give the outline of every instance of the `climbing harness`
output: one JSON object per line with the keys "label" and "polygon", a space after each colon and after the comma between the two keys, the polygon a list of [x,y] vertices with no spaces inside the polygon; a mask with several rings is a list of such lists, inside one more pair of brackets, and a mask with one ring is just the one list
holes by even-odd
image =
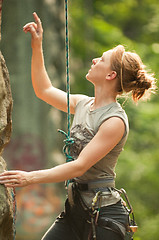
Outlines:
{"label": "climbing harness", "polygon": [[[136,224],[132,206],[131,205],[125,190],[123,189],[118,190],[115,187],[110,187],[112,183],[112,186],[114,186],[113,177],[110,185],[110,178],[109,180],[108,178],[108,183],[109,187],[106,187],[107,185],[107,179],[104,180],[106,180],[103,188],[101,188],[102,184],[101,182],[97,180],[95,181],[91,181],[91,189],[88,181],[87,185],[86,183],[79,183],[75,180],[68,184],[68,201],[70,205],[71,209],[74,205],[74,204],[80,206],[81,211],[83,212],[83,216],[85,216],[86,220],[86,221],[91,227],[88,235],[88,239],[92,240],[97,240],[96,237],[96,227],[99,226],[106,229],[113,231],[120,235],[124,240],[132,240],[134,234],[137,230],[137,226]],[[115,220],[110,218],[102,218],[102,216],[99,217],[102,207],[102,197],[106,196],[107,192],[111,192],[111,190],[113,190],[117,191],[120,195],[124,195],[124,200],[121,196],[121,203],[124,208],[125,208],[127,215],[128,218],[127,227],[123,225]],[[81,196],[81,191],[91,191],[91,190],[95,193],[94,198],[93,196],[91,208],[88,207]]]}
{"label": "climbing harness", "polygon": [[[129,215],[129,220],[127,228],[125,234],[124,234],[124,230],[120,225],[120,229],[114,221],[107,220],[105,223],[106,223],[107,227],[108,227],[113,230],[119,233],[122,237],[124,236],[124,240],[133,240],[133,236],[136,231],[137,231],[138,227],[135,221],[135,217],[133,211],[132,205],[131,205],[128,197],[126,191],[122,188],[119,190],[115,188],[113,189],[120,193],[120,195],[123,194],[125,199],[125,202],[122,198],[123,207],[124,206]],[[94,230],[98,220],[99,214],[101,207],[101,197],[105,195],[101,193],[103,192],[98,191],[93,199],[92,204],[92,211],[93,209],[95,216],[96,214],[95,222],[93,222],[94,227],[92,227],[94,240],[96,240],[95,230]],[[97,202],[99,202],[97,211],[94,208],[94,207]],[[100,222],[99,223],[100,225]]]}

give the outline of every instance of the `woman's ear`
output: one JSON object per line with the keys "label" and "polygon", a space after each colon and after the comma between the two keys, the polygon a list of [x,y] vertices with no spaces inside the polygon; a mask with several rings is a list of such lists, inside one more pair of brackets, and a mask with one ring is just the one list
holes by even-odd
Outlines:
{"label": "woman's ear", "polygon": [[108,75],[107,73],[106,80],[111,80],[115,79],[117,75],[116,71],[111,71]]}

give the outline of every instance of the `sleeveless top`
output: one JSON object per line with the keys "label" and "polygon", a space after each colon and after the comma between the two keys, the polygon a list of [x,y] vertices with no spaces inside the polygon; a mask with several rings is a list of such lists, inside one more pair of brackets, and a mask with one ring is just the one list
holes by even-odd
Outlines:
{"label": "sleeveless top", "polygon": [[[70,153],[73,159],[77,159],[79,154],[82,150],[91,140],[96,134],[100,127],[103,122],[112,117],[118,117],[123,120],[125,126],[125,130],[124,134],[122,138],[119,142],[108,154],[89,169],[85,172],[82,176],[75,178],[76,182],[85,183],[91,180],[99,180],[112,177],[116,178],[115,167],[120,153],[123,149],[123,147],[127,139],[129,131],[129,127],[127,115],[118,102],[113,102],[105,106],[99,108],[93,111],[90,111],[90,107],[94,100],[95,99],[91,97],[87,97],[80,101],[79,101],[76,107],[73,122],[71,128],[71,137],[74,138],[74,144],[71,145]],[[119,193],[115,190],[110,188],[109,191],[105,191],[105,196],[102,197],[102,206],[106,206],[117,203],[120,199]],[[81,195],[84,201],[88,207],[91,207],[93,197],[96,195],[93,191],[81,191]]]}

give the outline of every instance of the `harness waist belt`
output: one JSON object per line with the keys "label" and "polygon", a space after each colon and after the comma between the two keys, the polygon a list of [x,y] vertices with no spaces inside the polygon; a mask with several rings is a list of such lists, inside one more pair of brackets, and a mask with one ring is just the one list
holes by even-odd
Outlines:
{"label": "harness waist belt", "polygon": [[75,182],[77,186],[80,191],[86,191],[98,189],[102,190],[103,189],[110,187],[114,188],[115,186],[115,182],[114,178],[104,178],[106,179],[91,180],[87,182],[81,182],[75,181]]}

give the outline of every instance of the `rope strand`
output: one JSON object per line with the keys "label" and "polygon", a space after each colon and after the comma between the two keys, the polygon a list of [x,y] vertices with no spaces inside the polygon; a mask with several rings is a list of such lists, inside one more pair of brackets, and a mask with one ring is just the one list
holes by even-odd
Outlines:
{"label": "rope strand", "polygon": [[68,22],[68,2],[69,1],[65,0],[65,35],[66,45],[65,43],[66,51],[66,75],[67,89],[66,87],[67,93],[67,114],[68,130],[68,136],[66,137],[70,138],[70,84],[69,67],[69,39]]}
{"label": "rope strand", "polygon": [[63,132],[65,131],[59,130],[58,131],[64,135],[65,135],[66,139],[64,141],[65,144],[63,148],[63,151],[66,157],[66,162],[69,162],[73,160],[72,156],[70,156],[70,145],[74,143],[74,141],[71,137],[70,139],[70,127],[71,123],[70,106],[70,84],[69,67],[69,39],[68,22],[68,0],[65,0],[65,42],[66,60],[66,81],[67,101],[67,119],[68,129],[68,133]]}
{"label": "rope strand", "polygon": [[13,209],[13,240],[17,239],[16,238],[16,215],[17,211],[16,198],[16,194],[15,189],[14,187],[11,191],[12,199],[13,207],[12,205]]}

